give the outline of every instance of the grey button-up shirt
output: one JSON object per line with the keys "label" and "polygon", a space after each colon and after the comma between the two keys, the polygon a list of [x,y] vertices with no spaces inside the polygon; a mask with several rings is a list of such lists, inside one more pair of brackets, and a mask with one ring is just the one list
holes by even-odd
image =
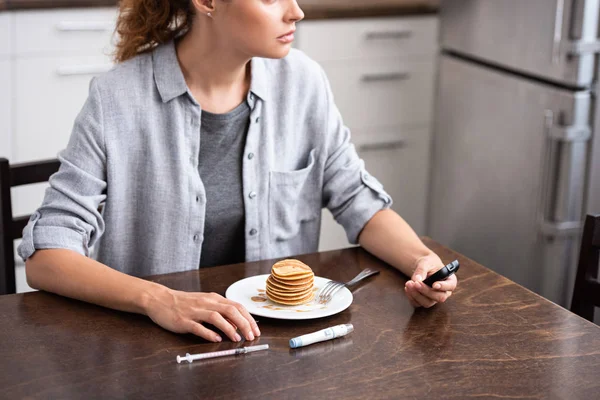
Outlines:
{"label": "grey button-up shirt", "polygon": [[[201,108],[189,91],[177,60],[174,43],[170,42],[121,64],[91,82],[89,96],[76,120],[68,146],[59,154],[60,170],[52,176],[42,205],[33,215],[25,229],[19,254],[25,260],[38,249],[65,248],[89,256],[92,245],[97,260],[113,268],[132,275],[140,276],[197,269],[200,261],[206,206],[205,188],[198,172],[200,141]],[[280,60],[253,58],[251,62],[251,87],[247,97],[251,112],[242,164],[246,261],[285,257],[318,250],[322,207],[327,207],[344,228],[351,243],[355,243],[362,228],[376,212],[391,205],[392,200],[378,181],[367,173],[350,140],[350,135],[334,103],[328,80],[319,65],[297,50]]]}

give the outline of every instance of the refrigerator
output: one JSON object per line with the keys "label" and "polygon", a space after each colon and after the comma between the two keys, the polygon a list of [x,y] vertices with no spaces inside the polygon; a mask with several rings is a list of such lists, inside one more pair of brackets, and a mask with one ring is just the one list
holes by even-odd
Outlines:
{"label": "refrigerator", "polygon": [[600,109],[596,100],[600,44],[598,38],[599,0],[442,0],[440,4],[440,53],[438,70],[427,233],[434,239],[560,305],[569,307],[577,264],[582,223],[586,213],[600,213]]}

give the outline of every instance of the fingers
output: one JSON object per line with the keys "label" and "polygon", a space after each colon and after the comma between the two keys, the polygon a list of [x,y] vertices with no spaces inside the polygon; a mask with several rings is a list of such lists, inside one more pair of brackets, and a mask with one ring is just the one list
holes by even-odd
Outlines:
{"label": "fingers", "polygon": [[455,275],[452,275],[446,279],[442,281],[438,281],[433,284],[433,289],[439,290],[442,291],[453,291],[456,289],[457,283],[457,279]]}
{"label": "fingers", "polygon": [[418,291],[420,293],[426,297],[437,302],[443,302],[447,299],[448,295],[446,291],[441,291],[431,288],[425,284],[421,282],[415,283],[415,287]]}
{"label": "fingers", "polygon": [[426,296],[419,291],[416,285],[421,283],[417,283],[410,281],[406,284],[407,290],[414,301],[420,306],[427,308],[429,308],[436,304],[436,301]]}
{"label": "fingers", "polygon": [[194,321],[189,320],[188,327],[188,332],[212,342],[221,342],[222,338],[218,334],[213,331]]}
{"label": "fingers", "polygon": [[254,340],[255,336],[260,336],[261,333],[255,320],[246,309],[245,307],[238,303],[225,298],[217,293],[209,293],[210,299],[220,305],[214,309],[218,311],[231,321],[236,327],[240,329],[245,337],[249,340]]}
{"label": "fingers", "polygon": [[231,323],[227,322],[223,316],[220,312],[216,311],[200,310],[198,314],[195,319],[200,321],[207,322],[213,325],[219,329],[229,337],[232,341],[237,342],[242,340],[241,336],[237,333],[235,328]]}
{"label": "fingers", "polygon": [[407,286],[405,286],[405,292],[409,301],[412,306],[416,308],[420,307],[420,304],[416,302],[413,297],[411,291],[409,291]]}
{"label": "fingers", "polygon": [[412,281],[408,281],[405,286],[406,291],[407,295],[413,306],[418,307],[423,307],[428,308],[434,305],[436,301],[429,299],[418,291],[417,287],[417,283]]}
{"label": "fingers", "polygon": [[238,303],[228,300],[227,301],[229,302],[237,308],[237,309],[244,318],[248,321],[255,336],[259,336],[262,334],[261,333],[256,322],[244,306]]}
{"label": "fingers", "polygon": [[254,340],[255,336],[252,327],[247,319],[242,314],[236,306],[230,303],[224,303],[219,304],[215,309],[220,313],[231,321],[242,333],[248,340]]}
{"label": "fingers", "polygon": [[412,280],[416,282],[418,282],[422,281],[427,277],[427,273],[429,268],[424,264],[419,264],[415,270],[412,276]]}

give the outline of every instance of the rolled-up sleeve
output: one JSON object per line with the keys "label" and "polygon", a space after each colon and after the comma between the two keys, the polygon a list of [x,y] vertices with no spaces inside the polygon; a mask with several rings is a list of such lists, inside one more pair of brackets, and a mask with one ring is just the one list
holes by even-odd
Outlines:
{"label": "rolled-up sleeve", "polygon": [[363,160],[359,158],[354,146],[350,140],[350,131],[344,124],[341,116],[335,104],[329,82],[325,75],[324,71],[321,71],[325,86],[327,90],[327,132],[327,160],[325,165],[323,189],[323,204],[330,210],[336,221],[344,227],[348,240],[352,244],[357,244],[359,235],[365,225],[378,211],[388,208],[392,205],[392,199],[377,179],[368,173]]}
{"label": "rolled-up sleeve", "polygon": [[106,152],[103,131],[103,117],[100,92],[94,79],[90,83],[89,96],[75,121],[72,133],[67,148],[59,153],[58,158],[61,164],[59,170],[50,179],[42,205],[32,216],[23,233],[23,239],[18,249],[18,253],[23,260],[29,259],[37,249],[61,248],[72,250],[89,257],[89,250],[104,232],[104,222],[98,206],[106,199]]}

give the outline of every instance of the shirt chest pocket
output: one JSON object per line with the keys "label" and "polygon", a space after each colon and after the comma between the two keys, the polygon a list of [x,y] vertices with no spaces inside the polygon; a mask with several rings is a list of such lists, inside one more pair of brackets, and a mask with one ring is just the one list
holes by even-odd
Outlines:
{"label": "shirt chest pocket", "polygon": [[297,236],[303,224],[313,221],[318,222],[320,212],[321,196],[315,164],[315,148],[309,152],[307,165],[300,169],[292,171],[270,171],[269,178],[269,227],[271,240],[279,241],[288,240]]}

